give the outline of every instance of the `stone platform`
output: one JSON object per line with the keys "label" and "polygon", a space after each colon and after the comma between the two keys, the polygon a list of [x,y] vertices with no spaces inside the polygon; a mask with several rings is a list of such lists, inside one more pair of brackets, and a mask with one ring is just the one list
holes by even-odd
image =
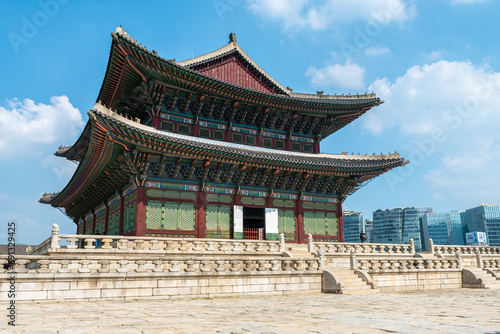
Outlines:
{"label": "stone platform", "polygon": [[7,328],[5,321],[0,324],[0,333],[106,333],[110,334],[145,333],[320,333],[500,333],[500,319],[498,315],[498,301],[500,297],[500,290],[476,289],[457,289],[453,290],[426,291],[361,295],[314,294],[287,296],[247,296],[235,298],[140,300],[119,301],[65,302],[18,303],[17,326]]}
{"label": "stone platform", "polygon": [[[426,290],[467,288],[500,289],[500,247],[430,246],[431,253],[423,255],[415,252],[412,239],[409,244],[360,244],[315,242],[310,234],[306,245],[287,244],[283,233],[278,240],[244,240],[80,235],[60,235],[55,224],[51,237],[31,251],[30,255],[15,256],[15,267],[8,268],[8,255],[0,255],[0,302],[10,302],[8,292],[15,289],[16,301],[57,301],[126,300],[143,299],[235,297],[253,295],[292,295],[318,293],[355,294],[366,294]],[[10,283],[11,276],[15,283]]]}

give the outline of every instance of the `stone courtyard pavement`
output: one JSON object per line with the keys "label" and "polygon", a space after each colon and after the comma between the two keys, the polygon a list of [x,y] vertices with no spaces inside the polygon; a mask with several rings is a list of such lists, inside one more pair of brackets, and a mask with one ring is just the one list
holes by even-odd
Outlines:
{"label": "stone courtyard pavement", "polygon": [[500,290],[459,289],[459,290],[361,295],[311,294],[305,295],[235,297],[207,299],[174,299],[152,300],[22,303],[17,305],[17,327],[7,326],[5,319],[0,326],[0,333],[388,333],[500,333]]}

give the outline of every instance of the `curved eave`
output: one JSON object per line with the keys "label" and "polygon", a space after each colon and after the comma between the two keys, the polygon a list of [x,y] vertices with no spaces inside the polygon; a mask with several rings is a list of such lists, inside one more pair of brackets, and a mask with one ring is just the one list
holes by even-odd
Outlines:
{"label": "curved eave", "polygon": [[73,160],[80,161],[85,157],[87,151],[90,138],[90,128],[91,126],[89,121],[85,127],[77,141],[69,149],[63,150],[59,150],[53,154],[57,155],[55,156],[63,157],[69,160]]}
{"label": "curved eave", "polygon": [[133,40],[116,33],[112,33],[113,41],[107,70],[98,100],[108,107],[112,107],[115,100],[119,100],[141,81],[148,81],[154,78],[169,85],[186,89],[202,94],[264,105],[277,108],[284,108],[294,112],[301,113],[334,114],[355,109],[369,109],[381,103],[381,99],[372,94],[353,96],[322,96],[315,99],[312,94],[292,94],[292,96],[281,94],[273,94],[244,87],[220,80],[184,67],[154,54]]}
{"label": "curved eave", "polygon": [[56,207],[65,207],[71,204],[77,198],[88,188],[111,161],[116,154],[115,150],[119,149],[119,145],[117,145],[100,128],[94,125],[92,120],[89,120],[90,134],[91,138],[89,142],[88,149],[85,156],[78,166],[78,167],[71,179],[64,189],[55,196],[49,201],[44,202]]}

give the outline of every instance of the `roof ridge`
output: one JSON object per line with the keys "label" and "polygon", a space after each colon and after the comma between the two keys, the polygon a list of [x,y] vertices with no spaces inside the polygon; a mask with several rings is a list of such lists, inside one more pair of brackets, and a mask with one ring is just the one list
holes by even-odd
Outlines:
{"label": "roof ridge", "polygon": [[225,54],[230,54],[230,52],[236,52],[249,63],[261,74],[265,76],[271,83],[279,88],[284,94],[289,95],[291,91],[286,88],[282,85],[269,74],[252,59],[238,44],[235,37],[231,38],[233,34],[233,32],[230,36],[230,42],[226,45],[220,48],[205,54],[195,57],[181,61],[175,62],[180,66],[186,67],[190,67],[199,63],[210,61],[210,60]]}

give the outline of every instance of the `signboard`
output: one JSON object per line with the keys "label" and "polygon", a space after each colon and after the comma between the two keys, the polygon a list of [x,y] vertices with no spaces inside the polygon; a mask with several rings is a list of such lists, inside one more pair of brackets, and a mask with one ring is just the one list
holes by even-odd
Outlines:
{"label": "signboard", "polygon": [[469,232],[471,233],[466,233],[466,240],[467,244],[476,243],[485,243],[487,242],[486,233],[484,232]]}

